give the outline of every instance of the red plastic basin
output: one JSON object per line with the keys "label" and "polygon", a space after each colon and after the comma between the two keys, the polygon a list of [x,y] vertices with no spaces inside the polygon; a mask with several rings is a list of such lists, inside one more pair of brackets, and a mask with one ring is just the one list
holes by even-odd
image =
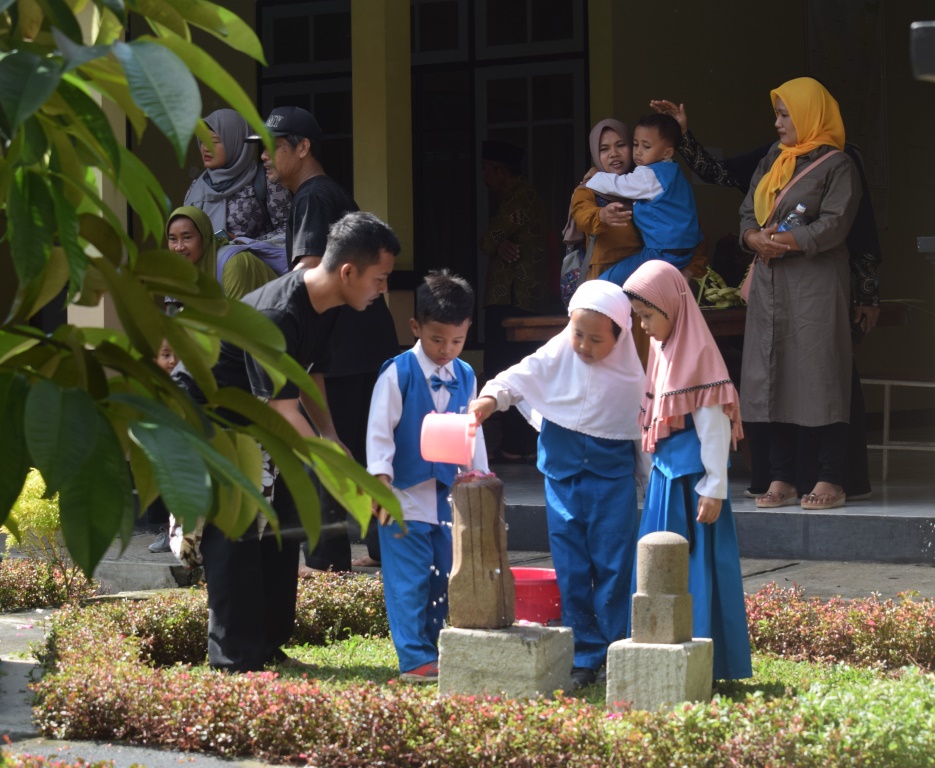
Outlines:
{"label": "red plastic basin", "polygon": [[545,624],[551,622],[558,622],[561,618],[561,609],[560,596],[555,573],[552,569],[518,567],[511,568],[515,584],[515,619]]}

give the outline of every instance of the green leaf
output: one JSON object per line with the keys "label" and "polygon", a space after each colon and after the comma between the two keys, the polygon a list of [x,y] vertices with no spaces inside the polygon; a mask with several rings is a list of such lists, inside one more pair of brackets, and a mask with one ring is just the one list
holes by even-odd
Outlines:
{"label": "green leaf", "polygon": [[263,401],[242,389],[231,387],[224,387],[211,396],[211,404],[243,416],[250,423],[255,424],[268,433],[273,435],[293,450],[300,453],[306,453],[307,447],[304,440],[285,418]]}
{"label": "green leaf", "polygon": [[65,66],[62,74],[70,72],[88,62],[109,55],[110,51],[110,46],[97,45],[93,46],[87,46],[73,41],[57,29],[52,29],[52,35],[65,61]]}
{"label": "green leaf", "polygon": [[4,413],[3,428],[0,432],[0,476],[0,525],[4,522],[13,504],[19,496],[30,468],[30,460],[25,437],[24,414],[29,391],[28,379],[18,373],[3,370],[0,374],[0,413]]}
{"label": "green leaf", "polygon": [[[244,53],[263,65],[267,64],[261,43],[257,37],[255,31],[236,14],[226,8],[206,0],[200,0],[199,5],[215,8],[224,26],[226,33],[208,28],[204,29],[224,42],[234,50]],[[200,26],[194,19],[193,24]]]}
{"label": "green leaf", "polygon": [[152,504],[159,495],[151,465],[145,454],[136,442],[130,441],[129,457],[133,482],[136,489],[139,503],[139,510],[141,514]]}
{"label": "green leaf", "polygon": [[109,220],[93,214],[82,214],[78,217],[80,237],[89,243],[103,258],[110,265],[119,265],[123,259],[123,243],[119,231],[115,229]]}
{"label": "green leaf", "polygon": [[8,137],[12,137],[25,120],[37,111],[55,91],[59,84],[61,75],[59,67],[52,59],[46,59],[25,51],[17,51],[0,58],[0,125]]}
{"label": "green leaf", "polygon": [[0,330],[0,366],[9,359],[33,347],[39,343],[39,339],[25,337],[17,333],[13,333],[8,329]]}
{"label": "green leaf", "polygon": [[124,329],[138,352],[148,358],[154,358],[162,341],[166,336],[169,320],[165,314],[157,309],[150,295],[139,281],[129,274],[118,270],[105,260],[99,260],[98,266],[109,287],[112,299]]}
{"label": "green leaf", "polygon": [[130,436],[142,450],[148,459],[162,498],[168,509],[176,518],[190,520],[208,516],[212,501],[211,481],[206,464],[192,445],[188,435],[182,433],[163,423],[151,422],[132,422],[129,429]]}
{"label": "green leaf", "polygon": [[[133,99],[122,69],[116,61],[108,59],[106,60],[94,60],[80,67],[80,73],[88,78],[88,85],[101,94],[109,98],[123,110],[134,129],[137,138],[142,138],[147,124],[145,115]],[[66,79],[70,79],[72,75],[66,75]]]}
{"label": "green leaf", "polygon": [[60,513],[63,535],[70,554],[89,578],[120,530],[122,522],[128,518],[132,519],[134,505],[129,468],[120,443],[107,419],[95,409],[95,424],[82,446],[86,453],[86,465],[83,470],[74,474],[60,492]]}
{"label": "green leaf", "polygon": [[94,0],[96,6],[100,9],[107,9],[113,13],[121,22],[124,22],[126,18],[126,13],[123,0]]}
{"label": "green leaf", "polygon": [[254,99],[247,94],[235,78],[222,66],[203,50],[190,42],[176,37],[164,37],[155,41],[173,51],[197,76],[201,81],[229,103],[231,107],[244,117],[251,126],[261,127],[264,132],[268,129],[256,109]]}
{"label": "green leaf", "polygon": [[52,242],[52,232],[47,224],[54,219],[54,207],[50,193],[44,179],[24,168],[19,168],[15,171],[7,203],[7,210],[9,218],[10,251],[16,273],[21,285],[29,282],[40,275],[45,268]]}
{"label": "green leaf", "polygon": [[[237,447],[231,446],[229,433],[218,432],[209,445],[200,441],[193,444],[200,452],[212,470],[212,475],[221,482],[218,488],[218,506],[211,521],[230,537],[241,537],[260,509],[271,522],[276,520],[275,513],[260,490],[262,474],[262,459],[259,448],[253,439],[244,435],[237,435]],[[226,502],[233,505],[226,509],[220,506]],[[240,461],[246,461],[242,469]]]}
{"label": "green leaf", "polygon": [[[270,455],[288,487],[300,519],[308,535],[310,548],[314,546],[320,535],[321,523],[320,504],[318,491],[308,474],[305,465],[296,456],[288,445],[256,425],[252,425],[243,430],[258,440],[260,444]],[[278,519],[274,529],[278,531]]]}
{"label": "green leaf", "polygon": [[118,187],[134,210],[139,216],[144,226],[143,237],[145,238],[153,234],[158,238],[162,237],[164,217],[168,207],[168,200],[150,170],[130,151],[120,147],[121,169],[117,179]]}
{"label": "green leaf", "polygon": [[285,349],[285,341],[281,331],[269,318],[248,305],[238,301],[228,300],[227,310],[223,315],[214,317],[187,305],[179,317],[180,322],[194,324],[216,329],[223,338],[245,350],[262,349],[268,355],[273,352],[282,354]]}
{"label": "green leaf", "polygon": [[76,43],[82,43],[82,33],[77,20],[68,5],[62,0],[36,0],[43,9],[51,26],[56,27]]}
{"label": "green leaf", "polygon": [[151,26],[156,25],[163,27],[175,34],[189,40],[190,35],[189,29],[181,13],[171,4],[162,0],[137,0],[136,5],[139,12],[144,16]]}
{"label": "green leaf", "polygon": [[67,300],[71,300],[81,287],[88,268],[88,260],[78,240],[79,234],[79,226],[77,214],[61,187],[53,182],[50,186],[51,195],[53,200],[59,241],[64,251],[67,261],[69,276],[69,288]]}
{"label": "green leaf", "polygon": [[98,155],[110,165],[115,176],[119,174],[121,157],[116,139],[109,121],[98,104],[82,90],[67,80],[63,80],[58,89],[58,93],[72,111],[74,117],[70,129],[76,137],[89,147],[93,153]]}
{"label": "green leaf", "polygon": [[58,296],[68,283],[69,273],[67,258],[62,248],[56,246],[51,248],[48,260],[41,274],[27,283],[19,287],[11,309],[10,318],[16,322],[26,322],[34,315]]}
{"label": "green leaf", "polygon": [[50,494],[60,491],[82,470],[89,458],[89,447],[95,443],[100,425],[100,415],[93,400],[85,391],[76,389],[62,389],[52,381],[40,380],[34,384],[26,402],[25,413],[26,441],[35,466],[43,476]]}
{"label": "green leaf", "polygon": [[176,151],[179,163],[183,163],[189,143],[202,109],[201,99],[195,79],[181,60],[169,50],[161,45],[147,41],[127,43],[114,43],[114,53],[123,66],[134,100],[168,139]]}

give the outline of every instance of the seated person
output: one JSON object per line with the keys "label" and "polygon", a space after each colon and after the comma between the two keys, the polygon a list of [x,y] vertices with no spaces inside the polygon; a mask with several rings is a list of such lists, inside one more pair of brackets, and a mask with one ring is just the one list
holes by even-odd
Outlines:
{"label": "seated person", "polygon": [[690,263],[693,251],[703,239],[691,186],[673,159],[681,137],[681,131],[676,120],[668,115],[654,114],[640,118],[634,130],[633,159],[636,167],[633,172],[619,175],[612,173],[595,173],[586,186],[596,192],[634,200],[633,219],[643,238],[645,245],[642,252],[619,263],[600,276],[620,285],[644,262],[655,259],[666,261],[681,270]]}
{"label": "seated person", "polygon": [[173,211],[168,220],[166,231],[169,249],[183,256],[201,270],[215,277],[221,285],[226,297],[238,300],[276,277],[277,273],[272,267],[249,250],[241,250],[220,262],[218,256],[218,244],[213,231],[211,221],[205,212],[195,206],[183,206]]}

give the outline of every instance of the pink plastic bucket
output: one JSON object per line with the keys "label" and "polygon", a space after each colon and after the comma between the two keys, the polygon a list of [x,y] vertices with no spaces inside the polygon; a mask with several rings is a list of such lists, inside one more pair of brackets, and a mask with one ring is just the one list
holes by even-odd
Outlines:
{"label": "pink plastic bucket", "polygon": [[448,413],[444,414],[430,413],[424,417],[421,433],[421,455],[426,461],[448,463],[467,466],[473,463],[476,429],[474,414],[460,414]]}
{"label": "pink plastic bucket", "polygon": [[561,618],[561,602],[554,569],[530,568],[511,568],[515,584],[515,619],[545,624],[551,622],[559,622]]}

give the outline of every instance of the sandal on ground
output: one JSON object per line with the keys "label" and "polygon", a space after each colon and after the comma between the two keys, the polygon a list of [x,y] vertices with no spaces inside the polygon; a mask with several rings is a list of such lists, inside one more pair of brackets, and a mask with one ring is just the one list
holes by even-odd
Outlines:
{"label": "sandal on ground", "polygon": [[758,509],[769,509],[799,505],[799,499],[796,492],[788,493],[767,491],[767,493],[756,497],[755,504]]}
{"label": "sandal on ground", "polygon": [[802,510],[826,510],[844,507],[846,498],[846,494],[842,492],[841,494],[828,493],[808,494],[802,498],[801,504]]}
{"label": "sandal on ground", "polygon": [[355,567],[364,567],[377,568],[381,566],[381,562],[373,559],[369,555],[351,560],[351,565]]}

